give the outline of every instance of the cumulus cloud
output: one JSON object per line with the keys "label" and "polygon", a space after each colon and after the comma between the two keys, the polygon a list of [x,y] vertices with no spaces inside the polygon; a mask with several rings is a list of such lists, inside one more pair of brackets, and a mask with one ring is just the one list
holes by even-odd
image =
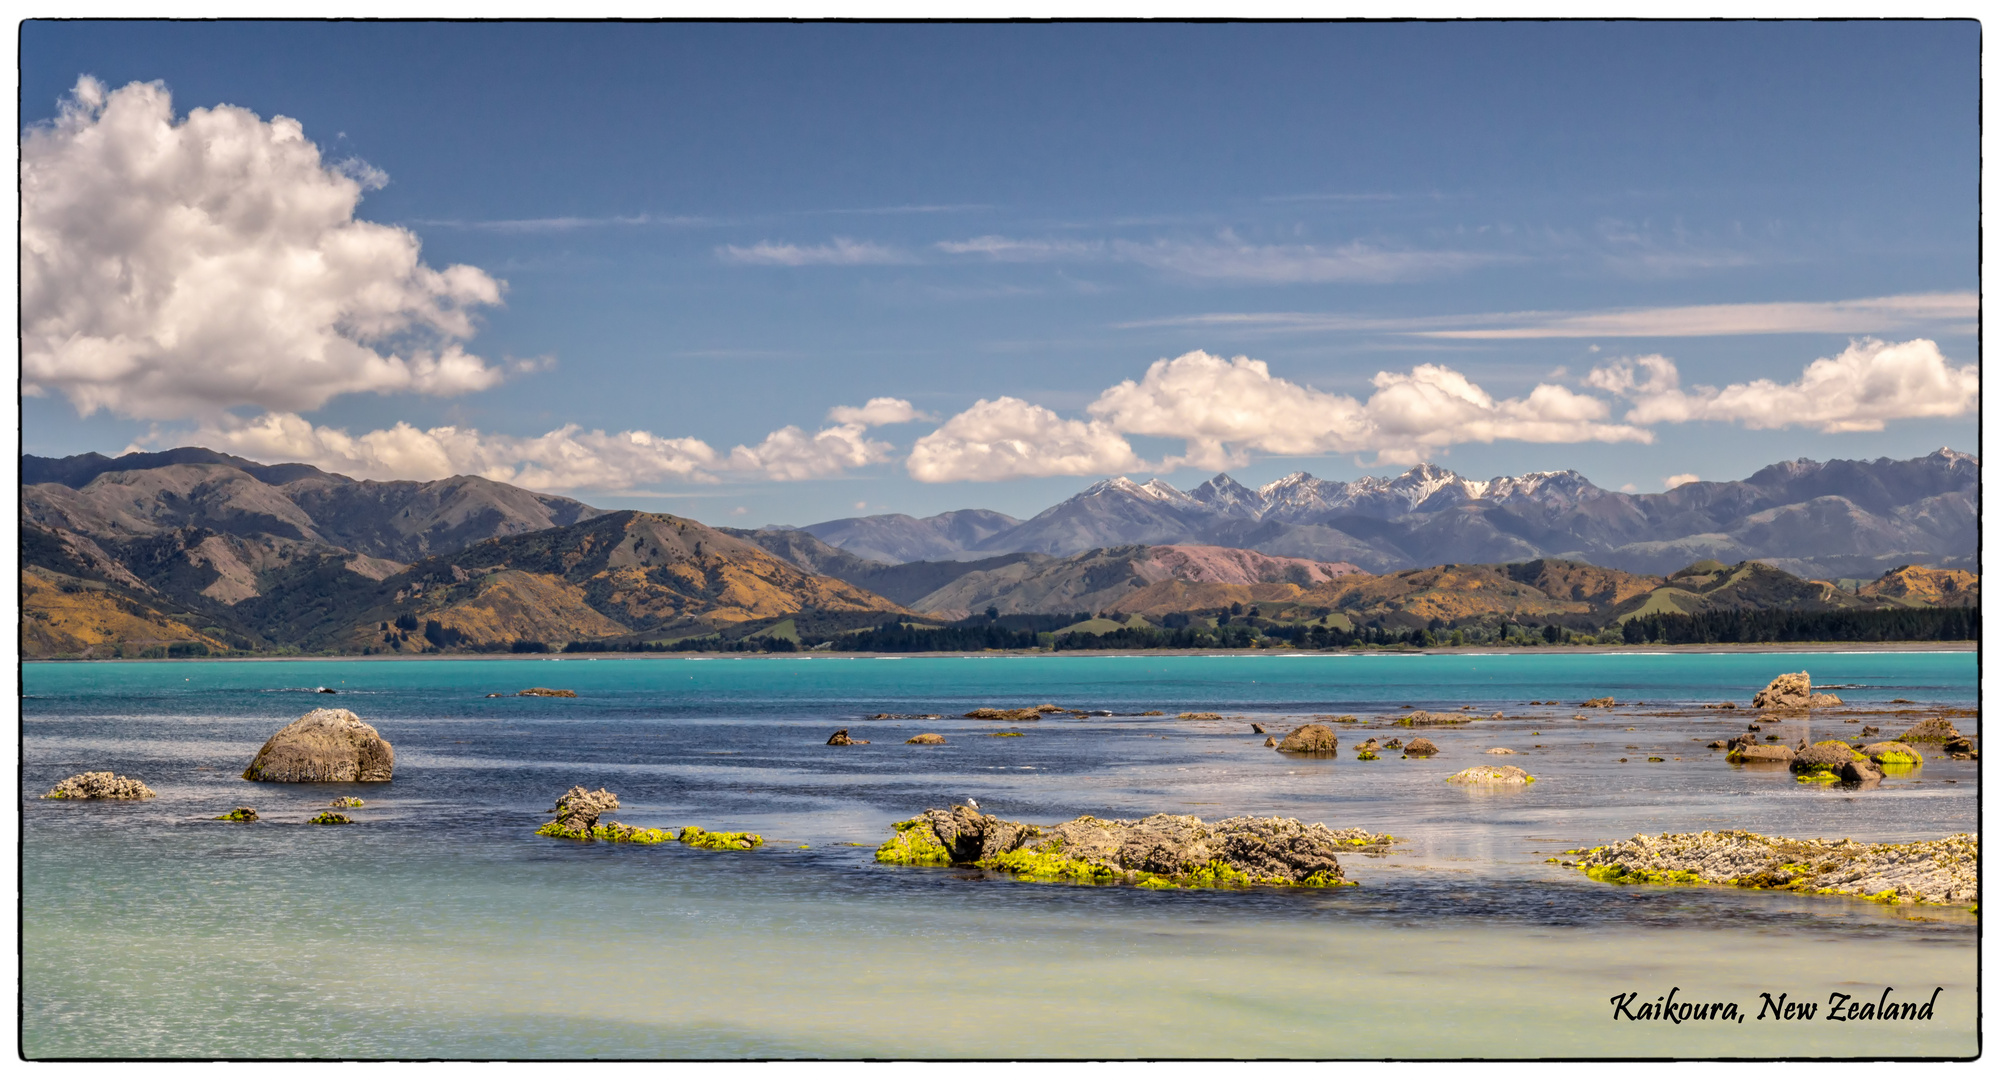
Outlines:
{"label": "cumulus cloud", "polygon": [[917,411],[909,401],[887,397],[878,397],[871,399],[862,407],[837,406],[828,411],[828,419],[839,424],[859,424],[865,426],[879,426],[933,418]]}
{"label": "cumulus cloud", "polygon": [[1854,341],[1836,357],[1817,359],[1805,367],[1799,379],[1789,383],[1760,379],[1721,387],[1699,386],[1682,390],[1676,363],[1661,355],[1624,358],[1590,371],[1586,384],[1625,398],[1632,404],[1625,418],[1636,425],[1699,420],[1733,422],[1757,430],[1809,425],[1827,433],[1881,430],[1889,419],[1957,417],[1978,409],[1979,375],[1977,364],[1953,365],[1930,339],[1917,338],[1896,345],[1869,338]]}
{"label": "cumulus cloud", "polygon": [[1666,491],[1690,483],[1699,482],[1700,478],[1697,474],[1685,473],[1667,477],[1663,480]]}
{"label": "cumulus cloud", "polygon": [[[264,462],[297,461],[358,478],[380,480],[432,480],[454,475],[476,475],[537,490],[629,491],[662,481],[710,483],[731,475],[758,476],[773,480],[815,479],[890,460],[892,445],[865,437],[867,427],[882,420],[859,418],[809,433],[794,425],[774,431],[756,446],[738,445],[724,455],[699,438],[672,438],[637,430],[609,433],[572,424],[533,438],[448,426],[419,429],[405,422],[359,435],[313,423],[294,413],[270,412],[249,421],[224,416],[188,436],[157,436],[154,441],[189,441]],[[875,399],[861,409],[837,408],[836,413],[886,415],[898,399]]]}
{"label": "cumulus cloud", "polygon": [[893,264],[913,261],[908,254],[873,242],[836,238],[829,244],[809,246],[765,241],[749,246],[725,245],[717,248],[717,255],[726,261],[736,263],[791,266]]}
{"label": "cumulus cloud", "polygon": [[162,83],[133,83],[114,91],[85,76],[61,104],[55,121],[29,128],[21,139],[21,350],[25,393],[60,392],[85,416],[101,409],[141,419],[217,418],[228,407],[247,406],[282,412],[315,409],[337,395],[360,392],[456,394],[493,387],[503,374],[463,348],[477,307],[500,303],[502,284],[471,265],[434,269],[420,261],[420,242],[410,231],[354,219],[363,190],[386,183],[385,173],[356,159],[327,166],[296,120],[278,116],[267,122],[241,107],[196,108],[178,121]]}
{"label": "cumulus cloud", "polygon": [[1128,442],[1102,422],[1065,419],[1049,409],[1005,395],[992,401],[982,399],[915,443],[907,462],[908,474],[921,481],[1000,480],[1028,477],[1083,475],[1120,471],[1141,466],[1140,459]]}

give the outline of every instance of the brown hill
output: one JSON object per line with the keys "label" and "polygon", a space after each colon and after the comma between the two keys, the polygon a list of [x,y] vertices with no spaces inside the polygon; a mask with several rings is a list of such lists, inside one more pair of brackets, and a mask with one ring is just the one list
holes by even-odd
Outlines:
{"label": "brown hill", "polygon": [[687,519],[624,510],[564,528],[486,541],[456,553],[424,560],[380,582],[377,603],[356,611],[340,636],[347,647],[372,651],[493,646],[519,641],[562,642],[642,634],[664,639],[697,635],[733,625],[799,613],[911,614],[892,602],[832,578],[807,573],[751,543]]}
{"label": "brown hill", "polygon": [[144,656],[186,655],[191,645],[195,655],[230,651],[223,640],[138,601],[110,585],[30,566],[21,575],[21,654],[24,658]]}
{"label": "brown hill", "polygon": [[1858,595],[1866,598],[1890,600],[1907,605],[1928,607],[1979,606],[1979,576],[1968,570],[1942,570],[1916,566],[1905,566],[1890,570],[1877,580],[1861,586],[1857,591]]}

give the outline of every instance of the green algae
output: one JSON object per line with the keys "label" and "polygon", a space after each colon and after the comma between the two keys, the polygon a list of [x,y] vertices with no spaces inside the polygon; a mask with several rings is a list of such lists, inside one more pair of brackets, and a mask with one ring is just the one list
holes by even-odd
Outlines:
{"label": "green algae", "polygon": [[213,820],[239,822],[253,822],[260,819],[255,810],[248,807],[238,807],[223,815],[216,816]]}
{"label": "green algae", "polygon": [[325,811],[308,820],[307,824],[322,825],[343,825],[353,823],[346,815]]}
{"label": "green algae", "polygon": [[620,843],[633,843],[647,845],[664,843],[674,839],[672,834],[663,829],[628,826],[613,821],[608,825],[597,825],[591,831],[591,838]]}
{"label": "green algae", "polygon": [[1378,760],[1378,755],[1372,751],[1363,750],[1356,753],[1356,760]]}
{"label": "green algae", "polygon": [[761,835],[747,832],[710,832],[698,826],[685,826],[680,831],[678,841],[685,845],[707,850],[750,850],[761,846],[765,843]]}
{"label": "green algae", "polygon": [[1824,767],[1818,767],[1811,770],[1798,774],[1795,778],[1798,783],[1835,783],[1841,780],[1840,774]]}
{"label": "green algae", "polygon": [[1654,871],[1630,868],[1621,863],[1617,864],[1583,867],[1585,874],[1592,879],[1611,884],[1712,884],[1691,871]]}
{"label": "green algae", "polygon": [[951,862],[949,853],[939,841],[929,823],[922,818],[893,823],[896,835],[876,849],[875,858],[878,862],[900,865],[933,866],[949,866]]}

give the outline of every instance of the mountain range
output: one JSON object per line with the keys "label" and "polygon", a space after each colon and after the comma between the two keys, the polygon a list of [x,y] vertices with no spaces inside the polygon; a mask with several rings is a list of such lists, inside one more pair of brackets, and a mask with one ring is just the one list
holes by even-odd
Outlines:
{"label": "mountain range", "polygon": [[1372,573],[1425,565],[1565,559],[1646,574],[1664,574],[1706,558],[1730,564],[1753,558],[1807,578],[1872,578],[1900,564],[1971,568],[1977,563],[1979,461],[1973,456],[1943,449],[1925,457],[1902,461],[1799,460],[1771,465],[1740,481],[1687,483],[1654,495],[1601,489],[1573,469],[1475,481],[1427,463],[1396,477],[1329,482],[1299,472],[1253,490],[1222,473],[1185,493],[1157,478],[1141,484],[1123,476],[1103,481],[1023,522],[988,511],[958,511],[932,518],[885,515],[819,523],[800,530],[838,548],[882,562],[974,560],[1023,551],[1063,556],[1123,545],[1210,545],[1358,566]]}

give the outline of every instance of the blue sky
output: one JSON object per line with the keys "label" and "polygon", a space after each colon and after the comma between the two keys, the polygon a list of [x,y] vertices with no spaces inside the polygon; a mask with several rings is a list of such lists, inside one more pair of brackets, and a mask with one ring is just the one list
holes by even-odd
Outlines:
{"label": "blue sky", "polygon": [[[78,259],[24,267],[25,451],[58,454],[196,443],[382,477],[476,470],[586,499],[740,525],[979,506],[1025,515],[1115,471],[1192,486],[1221,467],[1253,484],[1300,470],[1343,480],[1426,458],[1475,477],[1574,467],[1604,487],[1657,491],[1674,475],[1731,480],[1781,458],[1915,456],[1945,445],[1975,453],[1979,38],[1973,22],[1730,24],[1027,25],[1023,26],[27,23],[20,42],[25,159],[50,179],[24,196],[24,240],[144,269],[107,280]],[[346,272],[273,287],[275,268],[347,226],[338,210],[275,241],[258,213],[138,241],[105,223],[255,191],[288,214],[346,184],[373,246]],[[174,152],[238,141],[283,159],[266,172],[130,172],[108,116],[145,113],[126,84],[157,80],[154,132],[223,103],[246,111]],[[150,274],[211,307],[121,301],[78,315],[64,299]],[[375,333],[335,291],[393,287]],[[319,164],[290,157],[277,117],[294,119]],[[422,268],[478,268],[443,283],[406,264],[420,241]],[[76,341],[125,342],[110,367]],[[97,105],[76,105],[83,75],[103,86]],[[285,308],[248,329],[242,309]]]}

